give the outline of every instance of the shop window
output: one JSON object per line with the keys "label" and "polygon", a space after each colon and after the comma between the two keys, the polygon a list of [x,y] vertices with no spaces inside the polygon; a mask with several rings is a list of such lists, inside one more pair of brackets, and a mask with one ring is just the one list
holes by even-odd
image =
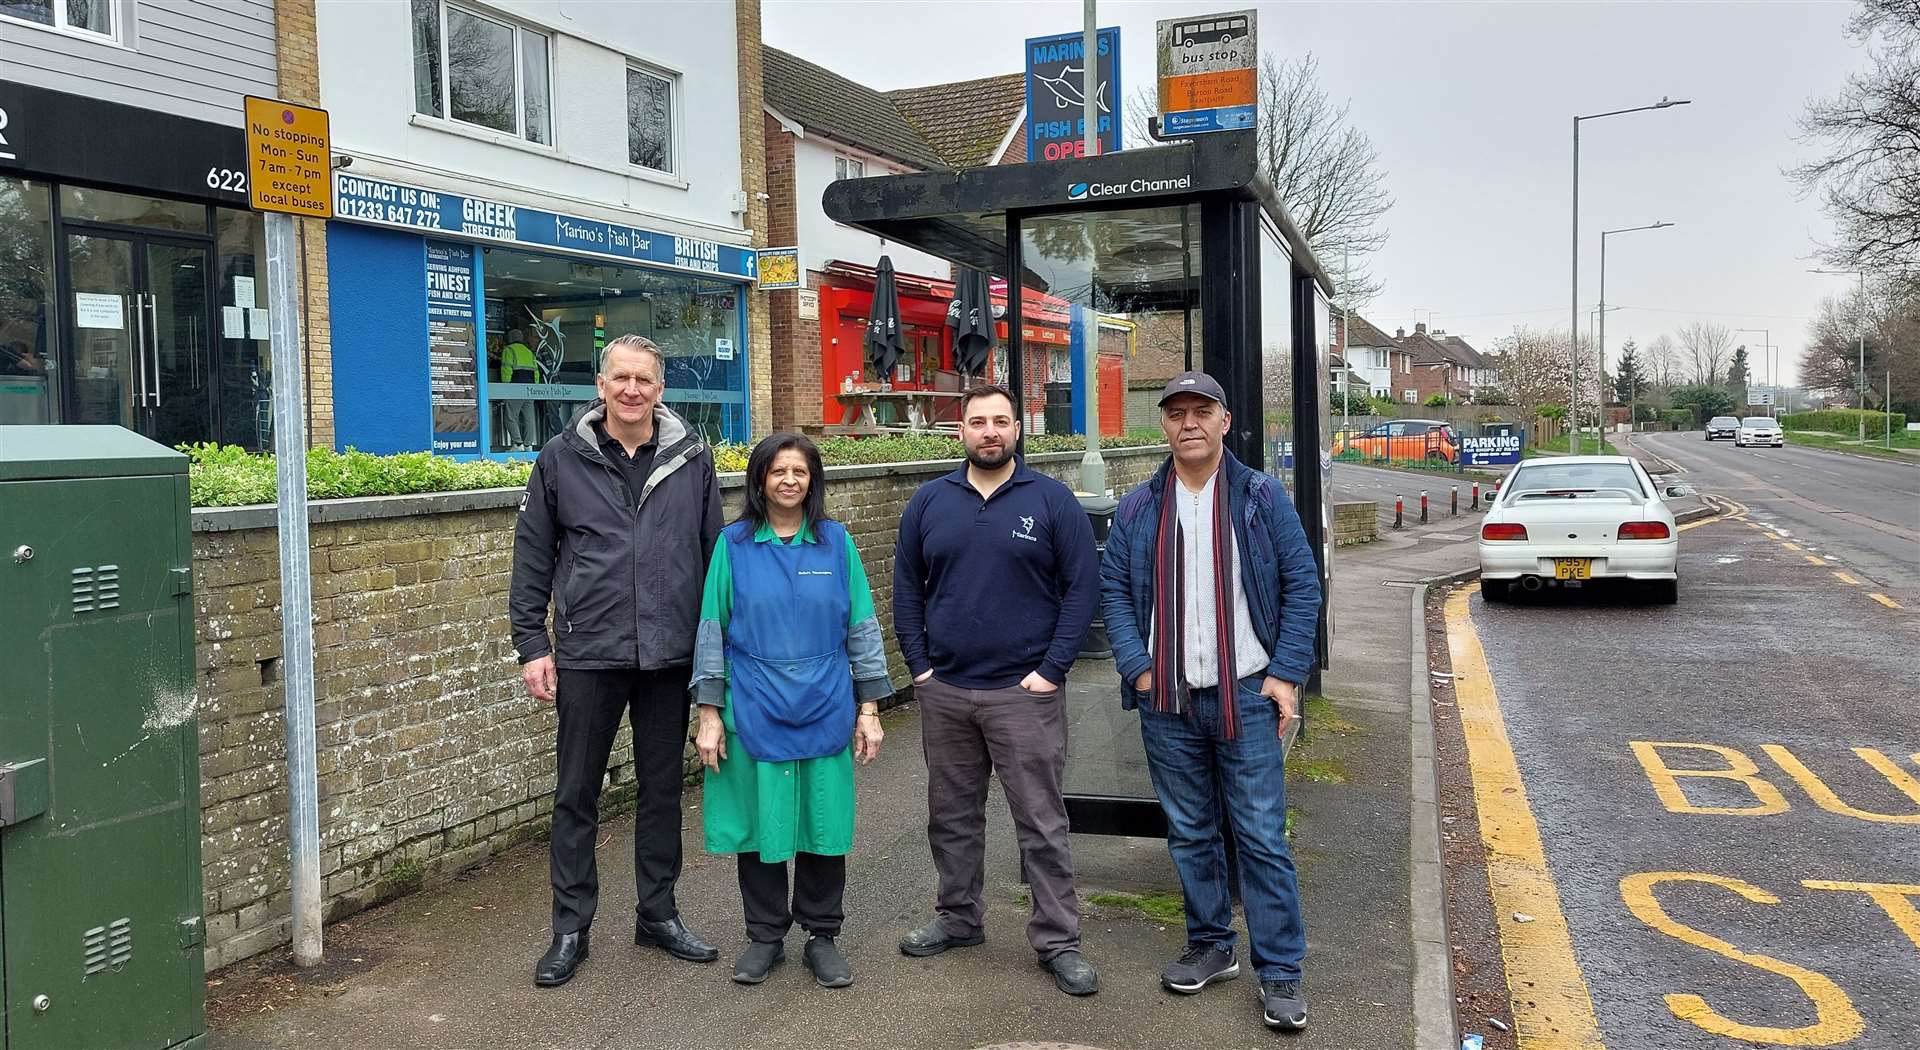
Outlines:
{"label": "shop window", "polygon": [[115,37],[113,13],[114,0],[0,0],[0,17],[10,18],[52,28],[95,34],[109,38]]}
{"label": "shop window", "polygon": [[864,160],[841,154],[835,154],[835,180],[855,179],[864,178],[866,173]]}
{"label": "shop window", "polygon": [[102,188],[61,186],[61,212],[64,220],[96,222],[203,235],[207,232],[208,210],[205,205],[159,197],[122,193]]}
{"label": "shop window", "polygon": [[673,142],[675,80],[669,76],[629,66],[627,70],[627,109],[630,164],[670,174],[675,170]]}
{"label": "shop window", "polygon": [[49,185],[0,175],[0,425],[54,423],[54,385],[58,379],[54,350],[56,337]]}
{"label": "shop window", "polygon": [[515,135],[537,144],[552,145],[551,89],[548,36],[534,30],[438,0],[412,0],[412,35],[414,59],[416,111]]}
{"label": "shop window", "polygon": [[566,426],[570,419],[598,396],[595,381],[601,347],[626,333],[644,336],[661,347],[666,360],[664,403],[710,441],[743,441],[747,439],[745,355],[739,344],[741,305],[737,284],[691,276],[494,247],[485,251],[484,355],[490,423],[485,448],[493,453],[535,450]]}

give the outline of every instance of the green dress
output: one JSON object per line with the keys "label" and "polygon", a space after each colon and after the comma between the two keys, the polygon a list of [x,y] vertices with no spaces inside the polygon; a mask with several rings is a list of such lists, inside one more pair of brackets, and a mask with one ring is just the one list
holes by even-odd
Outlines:
{"label": "green dress", "polygon": [[[716,769],[705,769],[704,846],[711,853],[758,853],[764,863],[790,860],[797,851],[828,856],[848,854],[853,838],[855,799],[851,742],[835,755],[791,761],[763,762],[750,757],[736,734],[725,671],[724,633],[730,621],[735,594],[728,543],[716,543],[705,581],[695,665],[694,686],[698,703],[719,706],[725,730],[726,756]],[[891,694],[869,584],[851,536],[847,537],[848,559],[850,673],[855,674],[857,699],[864,701]],[[797,543],[818,541],[809,527],[790,540],[782,540],[765,524],[754,534],[754,542]]]}

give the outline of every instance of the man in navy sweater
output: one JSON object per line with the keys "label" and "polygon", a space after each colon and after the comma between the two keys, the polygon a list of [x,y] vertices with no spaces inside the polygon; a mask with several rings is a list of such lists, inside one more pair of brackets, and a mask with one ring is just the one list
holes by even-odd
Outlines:
{"label": "man in navy sweater", "polygon": [[1099,975],[1080,953],[1079,918],[1063,791],[1066,746],[1065,683],[1099,601],[1099,567],[1090,522],[1063,483],[1028,469],[1013,453],[1021,430],[1013,396],[1005,387],[986,384],[964,394],[959,413],[968,466],[921,486],[903,513],[896,550],[893,611],[896,634],[921,702],[923,745],[928,768],[929,840],[938,876],[936,917],[901,940],[902,953],[923,957],[982,942],[986,794],[989,772],[997,771],[1008,799],[1033,900],[1028,938],[1061,990],[1076,996],[1096,993]]}

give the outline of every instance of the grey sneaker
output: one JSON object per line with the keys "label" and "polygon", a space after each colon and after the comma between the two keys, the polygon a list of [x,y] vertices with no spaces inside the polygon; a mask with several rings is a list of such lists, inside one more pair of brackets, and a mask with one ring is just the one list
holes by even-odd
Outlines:
{"label": "grey sneaker", "polygon": [[1264,1023],[1270,1028],[1297,1031],[1307,1027],[1307,1008],[1298,980],[1262,981],[1260,987]]}
{"label": "grey sneaker", "polygon": [[1168,990],[1183,994],[1194,994],[1216,980],[1229,980],[1239,976],[1240,970],[1234,951],[1201,944],[1190,944],[1181,957],[1164,968],[1162,975],[1162,985]]}

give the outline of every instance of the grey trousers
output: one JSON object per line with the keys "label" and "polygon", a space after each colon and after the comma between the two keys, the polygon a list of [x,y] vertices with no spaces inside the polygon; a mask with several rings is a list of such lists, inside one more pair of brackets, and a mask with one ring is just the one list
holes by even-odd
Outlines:
{"label": "grey trousers", "polygon": [[935,677],[915,686],[921,704],[923,747],[928,769],[929,841],[938,877],[936,912],[948,934],[966,937],[982,931],[986,801],[989,774],[997,771],[1009,804],[1034,905],[1028,939],[1043,961],[1079,947],[1079,917],[1065,805],[1062,794],[1066,748],[1065,685],[1045,697],[1019,689],[973,690],[943,684]]}

